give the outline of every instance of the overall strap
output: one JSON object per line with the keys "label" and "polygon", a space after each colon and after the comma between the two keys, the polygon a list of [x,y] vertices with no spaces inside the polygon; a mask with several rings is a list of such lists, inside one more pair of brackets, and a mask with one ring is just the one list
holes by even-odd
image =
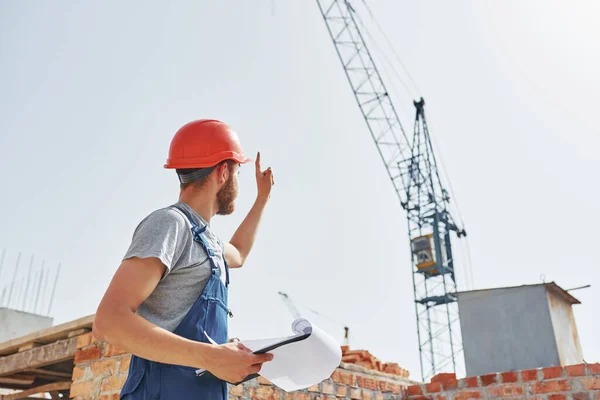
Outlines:
{"label": "overall strap", "polygon": [[[210,246],[204,234],[208,226],[207,224],[202,227],[199,227],[188,212],[188,211],[181,207],[176,205],[173,206],[183,213],[191,224],[191,229],[193,240],[201,244],[203,248],[206,252],[210,259],[213,269],[218,269],[218,267],[214,260],[215,254],[214,250]],[[226,288],[229,284],[229,269],[227,263],[224,258],[224,253],[223,255],[223,261],[225,266],[226,274],[226,283],[225,281]]]}

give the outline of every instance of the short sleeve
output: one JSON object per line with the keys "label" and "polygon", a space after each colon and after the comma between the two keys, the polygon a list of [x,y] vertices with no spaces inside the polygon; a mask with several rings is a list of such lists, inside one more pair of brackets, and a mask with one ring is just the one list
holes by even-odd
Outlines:
{"label": "short sleeve", "polygon": [[142,258],[147,258],[154,257],[159,258],[167,268],[165,275],[170,272],[181,256],[186,245],[186,240],[189,235],[187,222],[184,219],[178,212],[168,209],[162,209],[154,212],[149,215],[137,226],[124,259],[135,257]]}

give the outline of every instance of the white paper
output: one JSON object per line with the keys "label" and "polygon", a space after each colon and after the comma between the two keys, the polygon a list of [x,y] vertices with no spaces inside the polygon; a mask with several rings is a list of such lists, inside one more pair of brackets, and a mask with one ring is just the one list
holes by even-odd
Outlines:
{"label": "white paper", "polygon": [[[333,338],[316,326],[312,325],[307,319],[299,318],[292,323],[292,329],[294,335],[286,337],[240,341],[247,347],[254,352],[258,351],[279,343],[308,334],[308,337],[293,343],[286,344],[268,352],[274,355],[273,360],[263,364],[259,374],[280,388],[287,392],[304,389],[328,379],[340,364],[342,357],[341,347]],[[205,370],[197,370],[198,375]]]}
{"label": "white paper", "polygon": [[[274,355],[274,360],[264,363],[259,374],[274,384],[287,392],[304,389],[328,379],[340,364],[342,357],[340,345],[333,338],[316,326],[312,325],[305,319],[296,319],[292,325],[292,329],[296,336],[309,333],[309,337],[300,341],[285,345],[269,352]],[[274,343],[280,342],[286,338],[277,339],[251,340],[241,342],[251,350],[257,351]]]}

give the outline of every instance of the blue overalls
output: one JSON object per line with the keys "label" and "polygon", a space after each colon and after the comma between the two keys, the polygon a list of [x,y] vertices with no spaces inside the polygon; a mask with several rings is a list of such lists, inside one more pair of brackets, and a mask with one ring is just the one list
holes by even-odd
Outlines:
{"label": "blue overalls", "polygon": [[[196,376],[196,368],[161,363],[155,362],[133,355],[131,361],[128,377],[121,391],[120,399],[133,400],[186,400],[190,399],[213,400],[224,400],[228,399],[227,390],[227,383],[215,377],[211,374]],[[187,314],[174,331],[178,335],[188,339],[206,343],[210,343],[207,335],[219,345],[228,342],[228,323],[227,318],[230,313],[227,306],[228,301],[229,270],[223,254],[220,258],[210,246],[204,235],[207,225],[201,228],[196,224],[187,211],[177,206],[173,206],[185,214],[192,226],[191,230],[194,241],[202,245],[210,260],[212,274],[205,287]],[[226,274],[226,281],[224,286],[221,277],[220,261],[224,263]]]}

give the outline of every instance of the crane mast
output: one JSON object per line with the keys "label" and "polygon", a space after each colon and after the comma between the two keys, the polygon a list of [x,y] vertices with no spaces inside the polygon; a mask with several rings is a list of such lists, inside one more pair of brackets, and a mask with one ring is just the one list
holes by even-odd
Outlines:
{"label": "crane mast", "polygon": [[456,298],[453,294],[457,292],[454,260],[452,254],[450,233],[454,232],[459,238],[467,233],[455,223],[450,212],[450,198],[441,181],[425,116],[423,99],[413,102],[416,110],[412,141],[408,138],[396,110],[359,27],[357,14],[349,0],[316,0],[363,117],[379,152],[400,202],[407,215],[417,328],[422,380],[426,380],[439,372],[457,371],[457,355],[462,349],[460,338]]}

